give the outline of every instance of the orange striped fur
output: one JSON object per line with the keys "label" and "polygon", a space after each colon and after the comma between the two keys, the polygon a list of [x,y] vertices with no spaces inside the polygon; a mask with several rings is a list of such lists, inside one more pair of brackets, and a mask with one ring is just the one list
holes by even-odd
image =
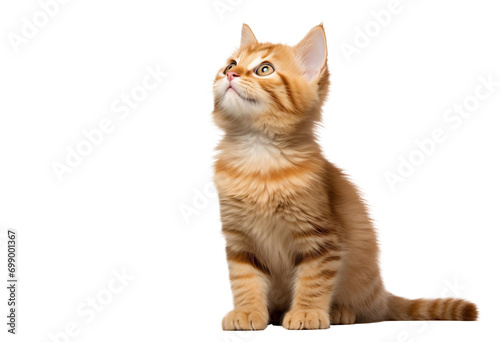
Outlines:
{"label": "orange striped fur", "polygon": [[217,74],[214,84],[214,122],[226,132],[218,147],[214,178],[220,199],[222,230],[227,242],[226,249],[234,307],[223,319],[222,326],[224,330],[261,330],[271,323],[281,324],[288,329],[322,329],[334,324],[347,324],[388,320],[477,320],[476,305],[460,299],[410,300],[394,296],[385,290],[379,271],[376,234],[364,203],[356,188],[339,169],[325,159],[315,138],[314,129],[320,119],[322,105],[326,98],[329,84],[325,33],[321,25],[312,29],[303,40],[293,47],[279,44],[259,43],[248,26],[244,25],[240,47]]}

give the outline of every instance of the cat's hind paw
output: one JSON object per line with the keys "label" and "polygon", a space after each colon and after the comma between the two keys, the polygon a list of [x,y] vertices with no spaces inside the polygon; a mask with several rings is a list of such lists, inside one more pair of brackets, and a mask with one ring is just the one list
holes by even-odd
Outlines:
{"label": "cat's hind paw", "polygon": [[355,313],[351,310],[344,307],[334,307],[332,310],[332,316],[331,314],[332,319],[331,321],[333,325],[346,324],[354,324],[355,322]]}

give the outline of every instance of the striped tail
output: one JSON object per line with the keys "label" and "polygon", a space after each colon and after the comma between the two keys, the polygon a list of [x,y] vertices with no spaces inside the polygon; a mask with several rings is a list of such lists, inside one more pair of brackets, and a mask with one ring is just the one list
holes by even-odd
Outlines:
{"label": "striped tail", "polygon": [[446,320],[469,321],[473,321],[477,320],[478,312],[476,305],[463,299],[450,298],[430,299],[418,299],[412,300],[392,295],[391,296],[388,303],[388,320]]}

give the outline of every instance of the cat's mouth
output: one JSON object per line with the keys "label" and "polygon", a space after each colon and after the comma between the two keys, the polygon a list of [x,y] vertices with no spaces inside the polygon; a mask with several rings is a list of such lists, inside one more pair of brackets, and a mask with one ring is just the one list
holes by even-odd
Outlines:
{"label": "cat's mouth", "polygon": [[235,93],[238,96],[244,100],[250,102],[255,103],[256,101],[255,99],[249,98],[245,96],[242,95],[241,92],[236,89],[230,85],[229,85],[226,91],[226,93],[231,92]]}

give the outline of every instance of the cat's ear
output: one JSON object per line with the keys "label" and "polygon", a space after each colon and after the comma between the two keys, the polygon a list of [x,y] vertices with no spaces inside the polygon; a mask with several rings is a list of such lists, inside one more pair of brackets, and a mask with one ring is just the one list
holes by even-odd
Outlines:
{"label": "cat's ear", "polygon": [[241,42],[240,47],[243,47],[249,45],[257,44],[258,42],[255,36],[250,28],[247,24],[243,24],[241,34]]}
{"label": "cat's ear", "polygon": [[307,35],[294,47],[295,51],[300,63],[305,76],[308,81],[312,81],[322,74],[326,67],[327,57],[327,47],[325,31],[322,24],[311,29]]}

